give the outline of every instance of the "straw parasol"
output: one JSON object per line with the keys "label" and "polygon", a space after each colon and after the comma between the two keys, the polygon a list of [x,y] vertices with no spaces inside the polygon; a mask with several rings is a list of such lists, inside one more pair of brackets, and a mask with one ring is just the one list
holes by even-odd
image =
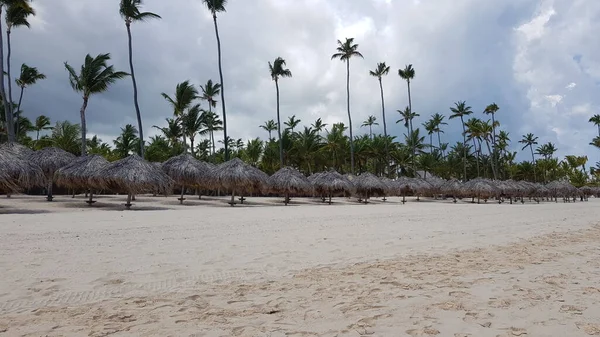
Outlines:
{"label": "straw parasol", "polygon": [[[0,170],[4,179],[6,187],[12,186],[13,187],[17,186],[19,191],[22,188],[30,188],[36,186],[43,186],[45,182],[45,177],[43,171],[38,165],[24,157],[21,157],[11,150],[11,147],[3,145],[5,146],[0,147]],[[13,147],[13,149],[19,147]]]}
{"label": "straw parasol", "polygon": [[481,197],[486,201],[492,197],[497,196],[501,193],[500,189],[495,186],[491,181],[481,178],[477,178],[472,180],[468,181],[462,185],[462,190],[464,195],[469,195],[474,198],[477,197],[477,202],[479,205]]}
{"label": "straw parasol", "polygon": [[62,167],[71,164],[76,157],[74,155],[59,148],[53,147],[49,147],[36,151],[35,151],[28,155],[29,160],[39,165],[45,175],[47,183],[47,201],[53,201],[52,190],[54,180],[54,175],[56,171]]}
{"label": "straw parasol", "polygon": [[22,159],[26,159],[28,156],[34,152],[33,150],[25,146],[18,143],[5,143],[0,145],[0,152],[6,152],[4,151],[10,152],[18,157]]}
{"label": "straw parasol", "polygon": [[186,153],[171,158],[162,164],[162,169],[177,185],[181,185],[181,195],[179,199],[180,203],[183,204],[184,198],[185,188],[194,186],[198,187],[202,186],[206,186],[210,183],[212,175],[212,168],[205,163],[198,160],[190,154]]}
{"label": "straw parasol", "polygon": [[296,195],[308,193],[312,192],[312,186],[309,180],[300,172],[296,169],[291,167],[283,167],[271,176],[267,181],[269,189],[272,193],[284,194],[284,204],[288,205],[290,195]]}
{"label": "straw parasol", "polygon": [[442,185],[440,189],[442,193],[453,196],[453,202],[456,203],[457,201],[457,196],[460,196],[460,194],[462,190],[462,183],[456,179],[451,179]]}
{"label": "straw parasol", "polygon": [[354,187],[351,181],[346,177],[342,175],[333,169],[327,172],[323,172],[314,177],[312,181],[314,187],[316,191],[329,198],[328,204],[332,204],[331,199],[333,194],[340,193],[352,193]]}
{"label": "straw parasol", "polygon": [[261,171],[247,164],[238,158],[234,158],[217,166],[213,171],[212,186],[222,188],[231,191],[231,198],[230,205],[234,206],[235,192],[250,192],[260,191],[267,185],[268,175]]}
{"label": "straw parasol", "polygon": [[5,193],[9,194],[12,193],[17,192],[19,191],[19,187],[11,176],[1,168],[0,169],[0,193]]}
{"label": "straw parasol", "polygon": [[88,199],[86,202],[89,206],[96,202],[93,200],[93,189],[100,189],[103,187],[94,183],[90,180],[99,170],[109,165],[109,163],[103,156],[97,155],[88,155],[75,158],[71,163],[59,169],[55,172],[56,185],[72,189],[85,189],[88,193]]}
{"label": "straw parasol", "polygon": [[368,172],[365,172],[356,177],[353,178],[353,183],[356,190],[357,194],[363,198],[365,204],[368,203],[368,199],[372,196],[385,196],[388,188],[384,182],[374,175]]}
{"label": "straw parasol", "polygon": [[122,159],[114,162],[99,170],[92,176],[91,181],[96,184],[105,188],[118,192],[122,191],[128,193],[126,208],[130,210],[131,204],[132,196],[140,193],[149,192],[169,193],[172,189],[174,181],[158,167],[134,154]]}

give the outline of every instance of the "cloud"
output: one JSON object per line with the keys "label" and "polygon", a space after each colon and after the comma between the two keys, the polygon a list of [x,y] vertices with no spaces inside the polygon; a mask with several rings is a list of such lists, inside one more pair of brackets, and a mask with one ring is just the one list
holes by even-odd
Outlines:
{"label": "cloud", "polygon": [[[495,101],[501,108],[498,115],[502,127],[510,132],[516,151],[521,134],[533,132],[544,142],[556,142],[560,154],[588,154],[591,160],[600,160],[599,155],[588,144],[596,131],[585,114],[597,113],[600,99],[597,94],[600,81],[600,46],[594,40],[600,24],[595,18],[600,14],[600,3],[583,0],[516,0],[494,1],[464,0],[447,1],[379,0],[349,2],[345,0],[230,0],[226,12],[218,16],[223,52],[224,80],[230,137],[247,139],[266,134],[257,126],[275,117],[275,87],[268,74],[267,62],[283,56],[294,77],[280,81],[282,119],[295,115],[308,125],[320,116],[328,124],[341,121],[347,123],[344,63],[329,58],[335,51],[337,38],[354,37],[366,59],[351,59],[351,104],[355,133],[367,131],[359,126],[367,116],[374,115],[381,120],[378,82],[367,72],[384,60],[393,69],[384,80],[389,133],[401,137],[403,131],[395,111],[408,105],[406,85],[397,75],[397,69],[413,63],[417,76],[412,84],[413,107],[421,116],[415,125],[419,125],[435,112],[447,114],[454,101],[466,100],[480,118],[486,118],[480,113],[487,104]],[[63,63],[67,61],[78,68],[86,54],[111,53],[116,68],[128,71],[126,31],[115,3],[93,0],[55,0],[51,3],[35,2],[38,13],[30,30],[19,28],[13,34],[13,74],[23,62],[39,68],[49,78],[26,90],[23,107],[28,117],[45,114],[55,120],[78,120],[81,97],[70,89]],[[216,44],[211,16],[197,0],[145,0],[145,9],[160,14],[164,19],[133,25],[134,58],[146,135],[156,134],[151,126],[162,123],[172,112],[159,93],[173,93],[176,84],[188,79],[199,86],[209,79],[218,80]],[[114,85],[107,93],[91,98],[88,113],[89,132],[114,138],[125,123],[136,123],[129,79]],[[452,143],[461,139],[460,126],[453,120],[444,133],[445,140]]]}

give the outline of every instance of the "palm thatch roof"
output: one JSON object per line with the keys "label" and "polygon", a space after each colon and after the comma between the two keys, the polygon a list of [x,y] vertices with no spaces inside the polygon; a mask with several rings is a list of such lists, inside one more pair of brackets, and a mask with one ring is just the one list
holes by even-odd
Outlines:
{"label": "palm thatch roof", "polygon": [[58,148],[52,147],[48,147],[37,151],[32,152],[28,157],[29,160],[37,164],[41,168],[48,179],[52,179],[56,171],[62,167],[70,164],[75,160],[76,156],[70,153]]}
{"label": "palm thatch roof", "polygon": [[465,182],[467,183],[462,184],[462,191],[463,195],[467,195],[472,197],[483,198],[487,198],[499,195],[501,193],[500,189],[495,186],[492,182],[486,179],[478,178]]}
{"label": "palm thatch roof", "polygon": [[407,177],[402,176],[397,178],[396,183],[399,189],[399,191],[401,195],[405,195],[408,193],[417,193],[420,187],[419,183],[414,179]]}
{"label": "palm thatch roof", "polygon": [[0,152],[8,151],[21,158],[21,159],[25,159],[31,154],[35,151],[25,146],[18,143],[3,143],[5,144],[0,144]]}
{"label": "palm thatch roof", "polygon": [[315,189],[318,192],[331,195],[332,194],[343,192],[350,193],[354,190],[354,186],[350,180],[346,177],[334,170],[329,170],[331,171],[321,173],[314,177],[312,182]]}
{"label": "palm thatch roof", "polygon": [[206,163],[199,161],[189,153],[185,153],[171,158],[161,164],[162,169],[176,184],[184,186],[198,186],[200,187],[207,186],[210,182],[212,178],[212,168]]}
{"label": "palm thatch roof", "polygon": [[399,196],[400,194],[400,184],[396,181],[386,177],[382,177],[381,180],[386,186],[386,195],[391,196]]}
{"label": "palm thatch roof", "polygon": [[236,192],[253,192],[260,191],[266,187],[268,175],[258,169],[247,164],[238,158],[234,158],[227,162],[221,164],[214,168],[213,171],[211,185],[214,187]]}
{"label": "palm thatch roof", "polygon": [[9,174],[0,168],[0,193],[11,193],[18,192],[20,188],[19,187]]}
{"label": "palm thatch roof", "polygon": [[374,196],[385,196],[388,190],[388,186],[384,182],[374,175],[370,173],[366,172],[354,178],[352,181],[356,191],[359,195],[367,197]]}
{"label": "palm thatch roof", "polygon": [[556,197],[560,196],[565,197],[578,195],[578,191],[576,187],[575,187],[567,181],[554,181],[547,184],[546,186],[549,190],[552,196]]}
{"label": "palm thatch roof", "polygon": [[120,160],[114,162],[98,170],[91,178],[91,182],[108,190],[126,192],[131,195],[149,192],[170,193],[174,183],[172,179],[158,167],[134,154]]}
{"label": "palm thatch roof", "polygon": [[98,184],[94,184],[90,179],[101,169],[109,165],[109,162],[103,157],[99,155],[88,155],[86,156],[78,157],[69,164],[59,169],[55,172],[55,176],[56,184],[64,187],[76,189],[77,188],[102,188]]}
{"label": "palm thatch roof", "polygon": [[455,197],[459,196],[462,191],[462,183],[456,179],[452,179],[443,184],[440,189],[442,193],[443,193],[454,196]]}
{"label": "palm thatch roof", "polygon": [[267,182],[270,192],[288,195],[296,195],[307,194],[312,191],[312,185],[308,179],[300,172],[296,169],[291,167],[283,167],[271,176]]}
{"label": "palm thatch roof", "polygon": [[[22,188],[30,188],[36,186],[44,186],[46,179],[42,170],[38,165],[31,161],[12,152],[10,146],[2,146],[0,149],[0,170],[3,174],[1,176],[8,177],[11,181],[6,180],[6,187],[16,185]],[[14,149],[19,147],[11,147]]]}

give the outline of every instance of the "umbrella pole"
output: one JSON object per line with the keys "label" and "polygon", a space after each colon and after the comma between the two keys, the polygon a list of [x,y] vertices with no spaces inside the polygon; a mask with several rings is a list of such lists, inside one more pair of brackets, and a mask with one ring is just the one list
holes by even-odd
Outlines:
{"label": "umbrella pole", "polygon": [[49,179],[47,191],[48,192],[47,197],[47,201],[51,201],[53,200],[52,191],[53,184],[52,179]]}
{"label": "umbrella pole", "polygon": [[289,198],[288,193],[285,193],[284,198],[284,205],[287,206],[289,202]]}
{"label": "umbrella pole", "polygon": [[132,198],[132,194],[130,193],[128,193],[127,199],[127,203],[125,205],[126,209],[129,210],[131,209],[132,203],[131,205]]}
{"label": "umbrella pole", "polygon": [[184,194],[185,190],[185,186],[182,185],[181,190],[181,195],[179,199],[178,199],[180,202],[180,204],[183,204],[184,199],[185,201]]}
{"label": "umbrella pole", "polygon": [[403,193],[402,198],[403,196],[402,203],[403,204],[405,204],[406,200],[405,197],[405,193]]}
{"label": "umbrella pole", "polygon": [[97,202],[95,201],[93,201],[93,194],[92,190],[89,190],[89,193],[87,193],[89,198],[87,199],[89,200],[85,202],[90,206],[94,204],[93,203]]}
{"label": "umbrella pole", "polygon": [[236,191],[232,190],[231,197],[231,201],[229,203],[232,208],[235,204],[234,200],[235,196],[235,192]]}
{"label": "umbrella pole", "polygon": [[329,199],[328,204],[331,205],[332,203],[331,199],[332,199],[331,193],[329,193]]}

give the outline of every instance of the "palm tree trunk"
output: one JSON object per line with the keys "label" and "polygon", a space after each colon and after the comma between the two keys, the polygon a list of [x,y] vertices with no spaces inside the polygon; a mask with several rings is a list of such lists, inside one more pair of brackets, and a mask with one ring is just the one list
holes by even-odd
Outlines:
{"label": "palm tree trunk", "polygon": [[36,142],[39,141],[39,134],[40,130],[38,129],[36,133]]}
{"label": "palm tree trunk", "polygon": [[81,126],[81,156],[85,156],[87,154],[86,137],[86,126],[85,111],[87,107],[89,97],[85,96],[83,96],[83,102],[82,106],[80,110]]}
{"label": "palm tree trunk", "polygon": [[[20,115],[20,109],[23,97],[24,92],[24,88],[22,85],[21,87],[19,99],[19,100],[16,111],[17,115],[17,124],[18,122],[18,118]],[[15,129],[15,135],[17,139],[18,137],[18,123],[17,126]]]}
{"label": "palm tree trunk", "polygon": [[[496,159],[497,155],[496,154],[496,144],[495,123],[495,116],[493,112],[492,115],[492,132],[493,130],[492,137],[493,137],[492,141],[492,145],[493,153],[491,154],[492,158],[492,162],[491,162],[494,179],[497,179],[496,166],[497,166]],[[489,148],[488,146],[488,150],[489,152]]]}
{"label": "palm tree trunk", "polygon": [[480,169],[479,165],[480,159],[480,153],[479,153],[477,145],[476,140],[477,139],[473,138],[474,149],[476,153],[476,158],[477,176],[479,179],[480,175]]}
{"label": "palm tree trunk", "polygon": [[19,139],[18,138],[18,119],[14,119],[15,117],[13,109],[12,89],[11,66],[11,56],[12,52],[11,45],[11,27],[9,26],[6,33],[7,37],[7,60],[6,58],[7,66],[7,70],[6,68],[7,75],[8,93],[8,97],[10,116],[12,116],[14,123],[13,131],[15,136],[15,140]]}
{"label": "palm tree trunk", "polygon": [[[438,139],[438,147],[440,150],[441,152],[441,138],[439,130],[437,133]],[[442,156],[445,157],[444,151],[442,151]]]}
{"label": "palm tree trunk", "polygon": [[130,72],[133,86],[133,90],[134,106],[135,107],[138,124],[139,139],[140,147],[140,156],[144,159],[144,145],[143,128],[141,114],[138,102],[138,93],[136,80],[134,71],[132,51],[132,37],[130,28],[130,24],[127,20],[126,25],[128,37],[128,46],[129,58]]}
{"label": "palm tree trunk", "polygon": [[428,134],[430,135],[430,153],[432,153],[433,147],[433,133]]}
{"label": "palm tree trunk", "polygon": [[279,148],[280,164],[280,168],[284,168],[284,163],[283,146],[281,134],[280,109],[280,103],[278,81],[279,80],[275,79],[276,91],[276,101],[277,119],[277,123],[278,129],[277,127],[279,142]]}
{"label": "palm tree trunk", "polygon": [[532,146],[532,144],[529,144],[530,148],[532,157],[532,162],[534,169],[534,182],[537,182],[536,171],[536,166],[534,154]]}
{"label": "palm tree trunk", "polygon": [[379,77],[379,81],[381,97],[382,110],[383,128],[385,140],[385,174],[388,175],[389,173],[389,154],[387,136],[387,128],[385,112],[384,94],[383,90],[382,81],[381,77]]}
{"label": "palm tree trunk", "polygon": [[[492,172],[495,180],[496,178],[497,180],[497,176],[495,166],[492,158],[492,162],[491,164]],[[487,138],[485,140],[488,151],[491,155],[491,151],[489,142]],[[494,151],[495,153],[495,150]]]}
{"label": "palm tree trunk", "polygon": [[190,145],[191,149],[190,151],[193,157],[195,155],[194,150],[194,138],[196,137],[190,137]]}
{"label": "palm tree trunk", "polygon": [[350,71],[349,60],[346,60],[347,68],[347,110],[349,122],[350,143],[351,157],[351,172],[354,176],[355,171],[354,148],[353,132],[352,127],[352,122],[350,108]]}
{"label": "palm tree trunk", "polygon": [[600,123],[598,126],[598,135],[600,138]]}
{"label": "palm tree trunk", "polygon": [[[0,94],[2,100],[4,105],[6,124],[8,142],[11,143],[15,141],[14,126],[14,121],[11,110],[10,111],[11,105],[6,96],[4,76],[4,53],[2,27],[2,20],[0,19]],[[0,18],[1,18],[2,14],[3,5],[0,3]]]}
{"label": "palm tree trunk", "polygon": [[220,80],[221,88],[220,92],[221,96],[222,105],[223,123],[224,141],[225,161],[229,161],[229,151],[227,141],[228,137],[227,136],[227,127],[226,110],[224,89],[224,85],[222,67],[221,46],[219,34],[218,29],[217,18],[216,13],[213,13],[213,18],[214,24],[217,43],[218,55],[218,64]]}
{"label": "palm tree trunk", "polygon": [[409,104],[409,110],[410,116],[409,120],[410,126],[410,132],[412,133],[414,129],[413,130],[412,117],[412,107],[411,96],[410,85],[410,81],[411,80],[407,79],[408,96]]}
{"label": "palm tree trunk", "polygon": [[372,131],[372,124],[370,124],[369,127],[369,136],[371,140],[373,138]]}
{"label": "palm tree trunk", "polygon": [[463,181],[465,182],[467,181],[466,164],[466,157],[467,153],[466,144],[466,131],[464,121],[462,115],[461,117],[461,121],[463,129]]}

